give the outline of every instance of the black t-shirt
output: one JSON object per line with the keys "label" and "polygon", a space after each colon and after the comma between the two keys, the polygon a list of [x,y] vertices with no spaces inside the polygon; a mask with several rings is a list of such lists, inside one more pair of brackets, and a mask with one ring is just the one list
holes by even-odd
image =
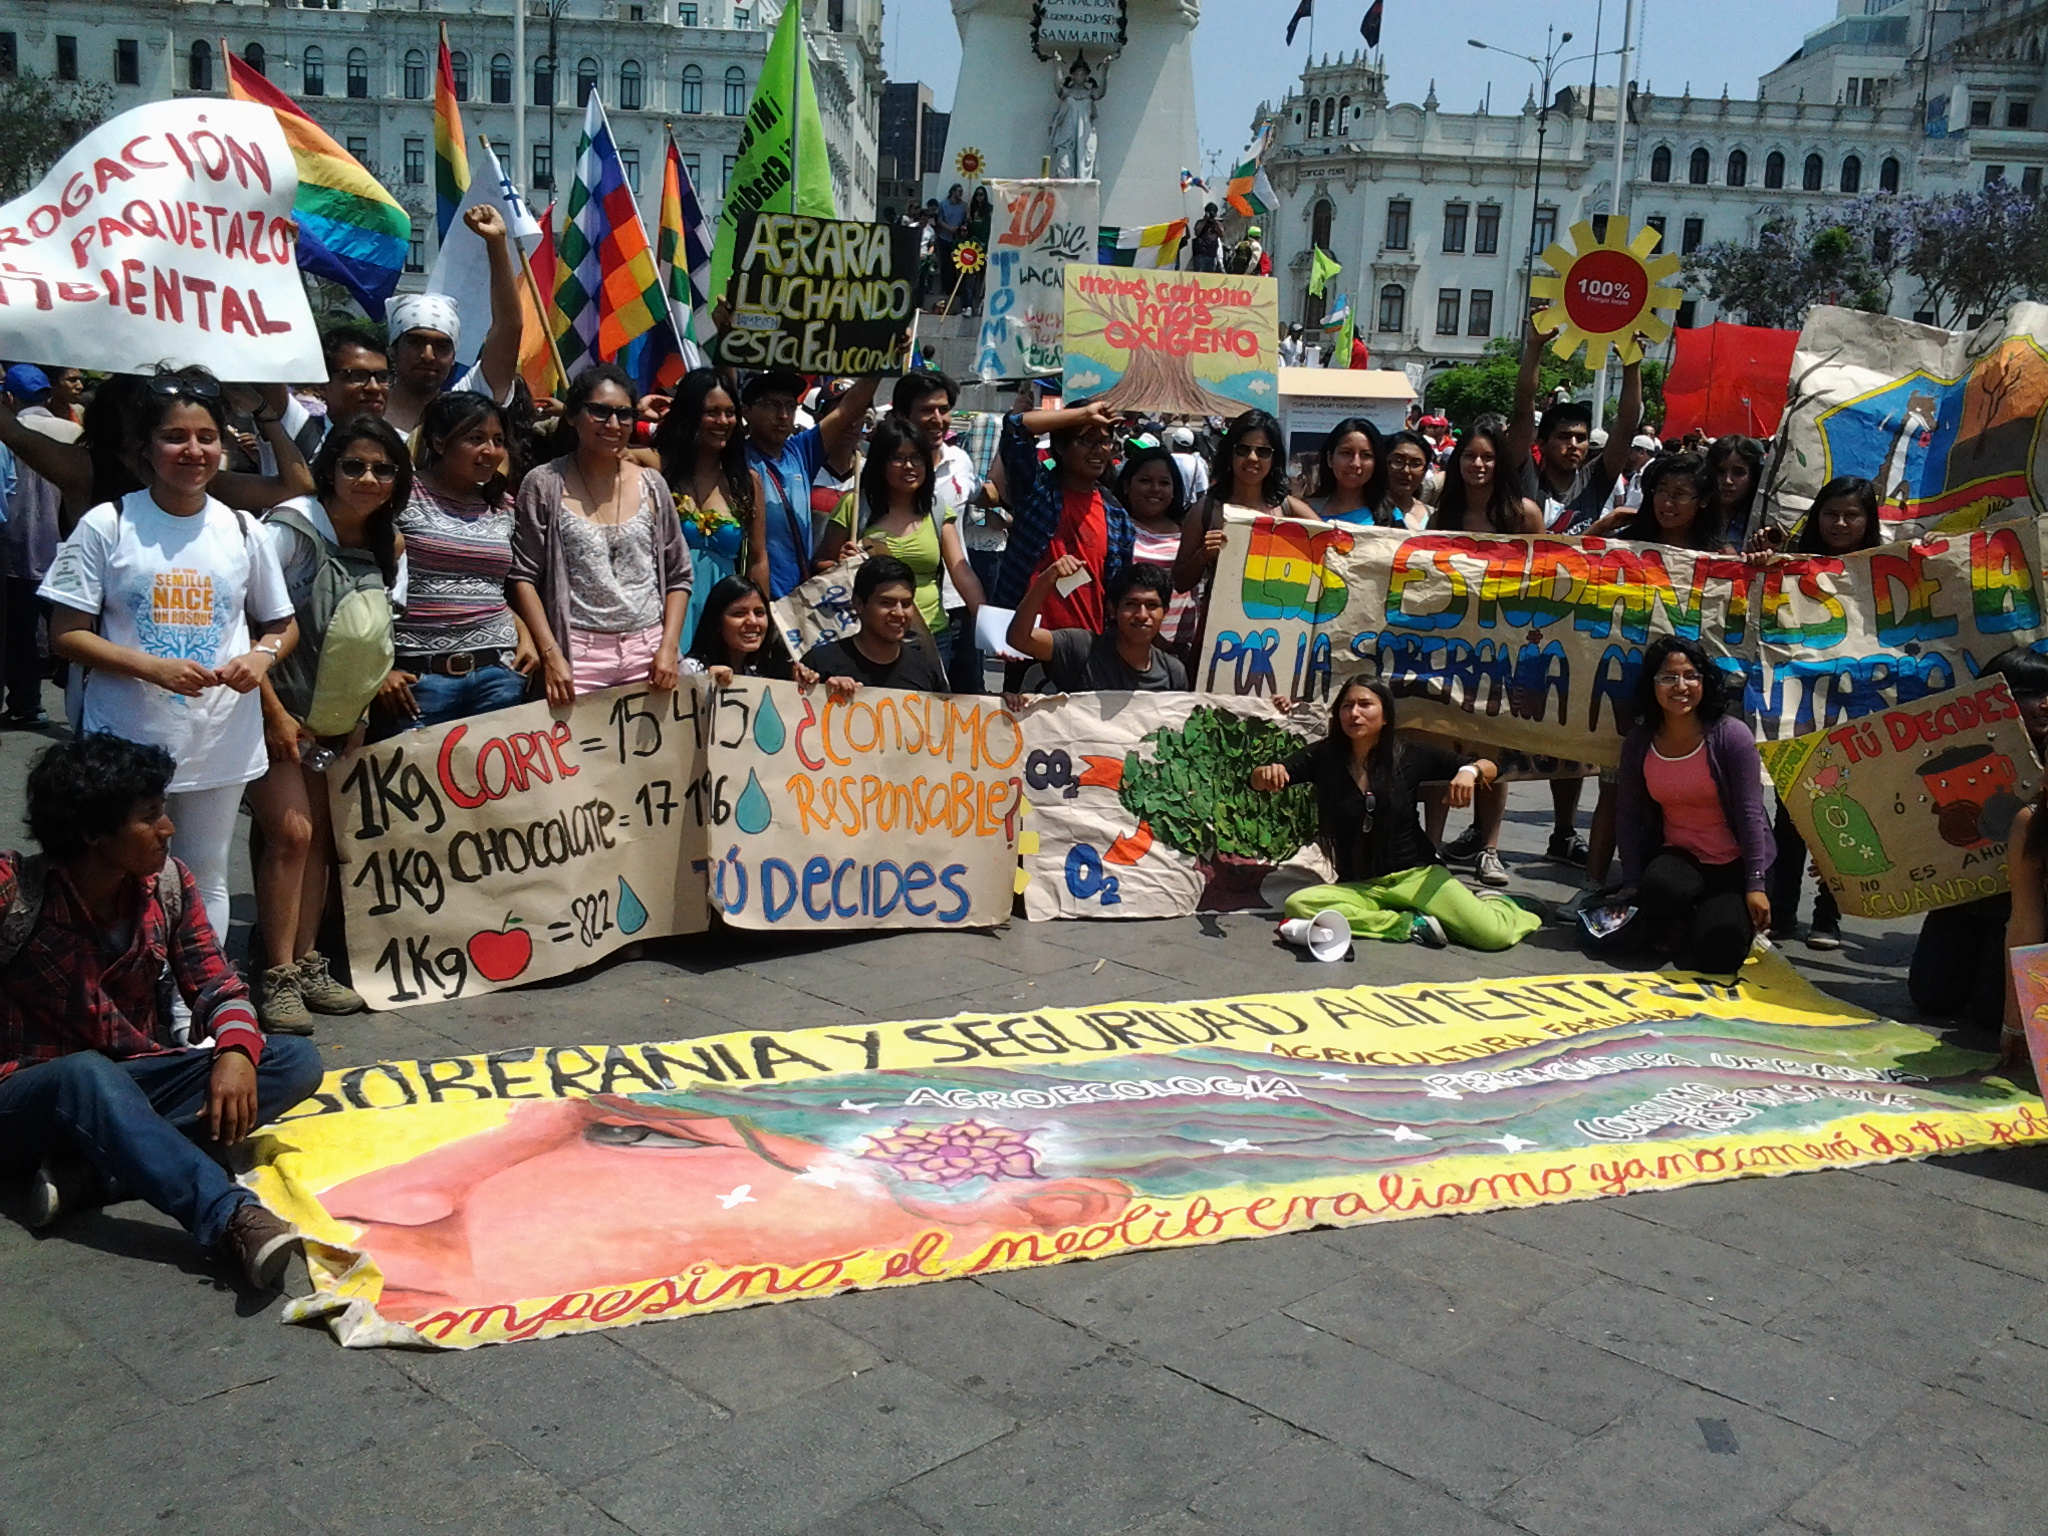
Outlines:
{"label": "black t-shirt", "polygon": [[1550,489],[1533,460],[1524,460],[1518,480],[1518,492],[1542,507],[1544,531],[1552,533],[1574,533],[1601,516],[1618,477],[1607,471],[1603,449],[1591,449],[1562,496]]}
{"label": "black t-shirt", "polygon": [[1151,650],[1148,668],[1140,673],[1121,658],[1113,638],[1074,627],[1053,631],[1053,653],[1045,665],[1048,680],[1060,691],[1070,693],[1092,691],[1185,691],[1189,685],[1182,661],[1154,645]]}
{"label": "black t-shirt", "polygon": [[1292,783],[1311,783],[1315,786],[1321,827],[1341,881],[1365,881],[1440,861],[1438,850],[1422,828],[1417,801],[1419,789],[1425,783],[1448,782],[1457,771],[1472,761],[1443,747],[1396,737],[1391,802],[1371,806],[1350,773],[1348,741],[1327,738],[1292,755],[1284,764]]}
{"label": "black t-shirt", "polygon": [[925,636],[914,631],[905,635],[897,660],[889,665],[876,664],[860,651],[852,637],[814,647],[803,659],[803,664],[823,678],[850,676],[865,686],[944,694],[951,691],[946,672]]}

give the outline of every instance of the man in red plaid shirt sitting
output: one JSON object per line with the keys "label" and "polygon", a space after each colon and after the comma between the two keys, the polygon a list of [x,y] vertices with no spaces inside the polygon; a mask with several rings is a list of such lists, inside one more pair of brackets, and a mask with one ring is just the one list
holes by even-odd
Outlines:
{"label": "man in red plaid shirt sitting", "polygon": [[[262,1035],[243,980],[225,961],[190,872],[167,852],[174,830],[163,799],[174,765],[166,751],[104,734],[91,734],[43,751],[28,774],[28,823],[41,855],[0,854],[0,1167],[35,1170],[28,1222],[43,1227],[65,1212],[136,1197],[174,1217],[203,1245],[233,1259],[259,1290],[276,1285],[299,1235],[233,1180],[216,1157],[312,1093],[323,1075],[316,1050],[303,1039]],[[172,1033],[170,1005],[174,990],[190,1008],[192,1046]]]}

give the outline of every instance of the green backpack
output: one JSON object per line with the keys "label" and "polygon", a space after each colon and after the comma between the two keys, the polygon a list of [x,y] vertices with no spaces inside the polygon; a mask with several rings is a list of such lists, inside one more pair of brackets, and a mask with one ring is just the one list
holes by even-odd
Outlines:
{"label": "green backpack", "polygon": [[300,512],[282,506],[267,514],[268,520],[287,527],[322,551],[322,566],[303,605],[298,608],[299,638],[296,648],[276,667],[271,683],[286,707],[316,737],[344,736],[354,729],[394,665],[393,612],[381,569],[370,551],[341,547],[321,535]]}

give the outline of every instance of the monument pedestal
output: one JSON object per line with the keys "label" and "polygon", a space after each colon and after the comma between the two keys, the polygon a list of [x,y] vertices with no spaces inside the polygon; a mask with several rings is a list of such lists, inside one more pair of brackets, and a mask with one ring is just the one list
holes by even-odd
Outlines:
{"label": "monument pedestal", "polygon": [[[1200,0],[1126,0],[1126,37],[1121,49],[1105,67],[1096,48],[1081,48],[1098,75],[1106,73],[1106,89],[1095,112],[1102,223],[1130,226],[1199,215],[1201,197],[1180,192],[1180,171],[1199,167],[1192,68],[1192,41]],[[1051,126],[1060,106],[1058,87],[1065,65],[1040,59],[1033,51],[1033,0],[953,0],[963,51],[939,185],[961,180],[953,166],[961,148],[979,149],[987,162],[986,177],[1037,177],[1050,150]],[[1057,49],[1071,62],[1075,49],[1049,42],[1046,51]]]}

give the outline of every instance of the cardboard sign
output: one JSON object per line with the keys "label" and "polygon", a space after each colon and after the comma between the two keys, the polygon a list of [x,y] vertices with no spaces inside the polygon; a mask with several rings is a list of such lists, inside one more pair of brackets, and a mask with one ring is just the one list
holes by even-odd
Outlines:
{"label": "cardboard sign", "polygon": [[1990,1061],[1822,997],[1777,959],[1746,967],[1739,986],[1688,975],[1612,973],[1310,990],[1185,1002],[1133,1001],[919,1022],[730,1032],[677,1042],[543,1047],[345,1068],[255,1140],[251,1188],[305,1233],[314,1294],[286,1303],[286,1320],[324,1319],[342,1345],[476,1348],[773,1302],[1326,1227],[1542,1204],[2043,1141],[2048,1129],[2038,1092],[1982,1075]]}
{"label": "cardboard sign", "polygon": [[789,647],[791,656],[801,659],[811,648],[857,634],[862,624],[853,597],[853,578],[860,565],[870,557],[865,549],[857,549],[830,570],[814,576],[771,604],[771,617]]}
{"label": "cardboard sign", "polygon": [[1250,770],[1290,755],[1322,731],[1319,713],[1300,719],[1282,716],[1270,704],[1180,693],[1090,693],[1034,700],[1020,718],[1027,750],[1021,768],[1030,811],[1024,858],[1026,916],[1033,920],[1074,917],[1153,918],[1210,910],[1277,907],[1291,890],[1335,878],[1314,845],[1317,818],[1310,789],[1300,786],[1272,795],[1250,789]]}
{"label": "cardboard sign", "polygon": [[1214,581],[1204,643],[1190,679],[1199,691],[1326,701],[1337,678],[1361,671],[1385,677],[1400,699],[1400,723],[1471,741],[1605,765],[1618,763],[1641,656],[1654,637],[1671,632],[1698,641],[1740,691],[1740,710],[1762,740],[1784,740],[1923,699],[1969,681],[2000,650],[2044,636],[2040,532],[2034,521],[2004,523],[1840,557],[1802,556],[1759,560],[1609,540],[1344,527],[1231,511]]}
{"label": "cardboard sign", "polygon": [[1064,272],[1066,264],[1083,262],[1093,254],[1099,214],[1099,185],[1096,181],[992,179],[986,183],[996,211],[989,242],[985,295],[975,371],[983,382],[1062,374],[1064,366]]}
{"label": "cardboard sign", "polygon": [[1063,395],[1069,404],[1101,398],[1117,410],[1232,417],[1251,407],[1274,411],[1278,398],[1277,282],[1267,277],[1156,271],[1075,263],[1066,268]]}
{"label": "cardboard sign", "polygon": [[2011,949],[2008,958],[2014,983],[2020,1020],[2037,1083],[2048,1083],[2048,943]]}
{"label": "cardboard sign", "polygon": [[2008,889],[2007,838],[2014,819],[2037,791],[2041,769],[2005,681],[1993,678],[1920,700],[1910,707],[1867,715],[1836,729],[1762,746],[1764,760],[1778,793],[1842,909],[1865,917],[1896,918],[2001,894]]}
{"label": "cardboard sign", "polygon": [[122,114],[79,139],[32,191],[0,209],[0,355],[124,373],[161,362],[209,367],[223,380],[288,383],[326,375],[321,347],[294,255],[296,169],[274,113],[256,104],[199,98],[148,104]]}
{"label": "cardboard sign", "polygon": [[748,369],[778,369],[833,376],[898,373],[906,366],[919,258],[917,231],[906,226],[858,223],[759,211],[740,216],[730,297],[733,322],[718,340],[719,362]]}

